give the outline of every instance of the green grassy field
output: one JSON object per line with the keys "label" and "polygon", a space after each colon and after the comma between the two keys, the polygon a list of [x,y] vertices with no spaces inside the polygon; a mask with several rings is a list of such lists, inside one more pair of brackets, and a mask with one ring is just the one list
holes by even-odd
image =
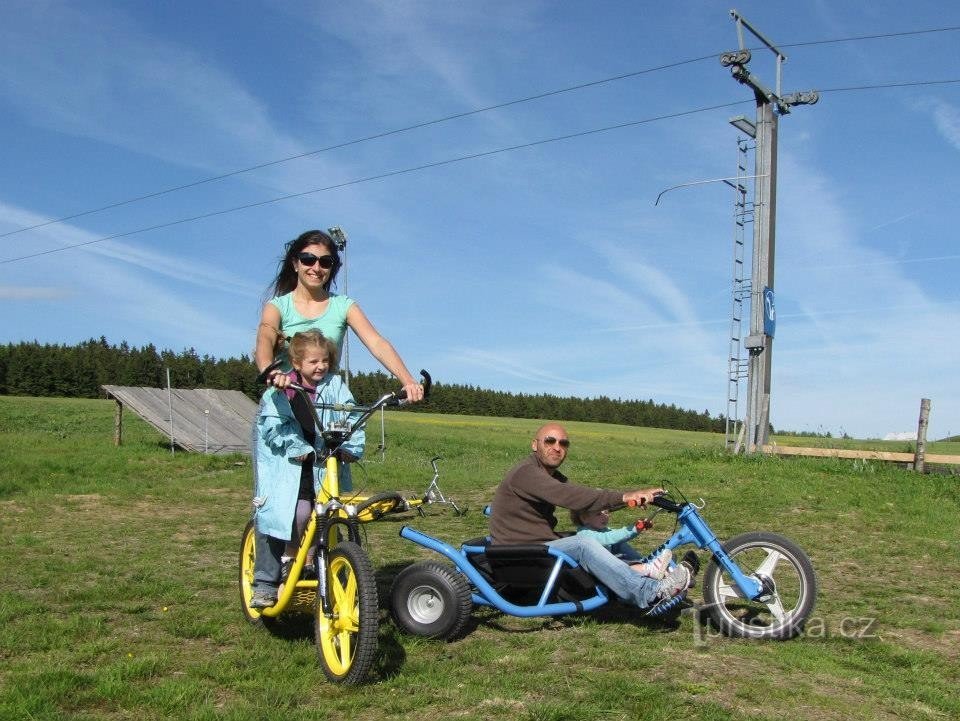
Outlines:
{"label": "green grassy field", "polygon": [[[128,415],[123,448],[112,446],[113,402],[0,397],[0,525],[6,537],[0,548],[0,719],[429,719],[950,719],[959,717],[960,566],[956,475],[919,475],[879,463],[813,459],[742,458],[724,455],[718,435],[568,423],[573,444],[565,472],[579,482],[618,489],[674,481],[690,497],[707,499],[705,515],[721,537],[763,528],[790,536],[807,549],[817,570],[821,593],[806,635],[788,642],[749,642],[719,638],[688,615],[665,625],[613,605],[595,615],[525,621],[478,609],[464,638],[445,645],[399,634],[383,609],[378,661],[368,685],[347,688],[328,684],[316,663],[310,622],[292,622],[275,635],[246,623],[237,607],[237,555],[241,531],[249,515],[250,471],[248,458],[172,454],[160,435]],[[397,413],[389,415],[386,462],[373,454],[355,480],[369,490],[421,491],[430,479],[429,457],[442,454],[442,489],[471,510],[462,518],[435,506],[425,518],[389,519],[366,526],[369,550],[377,568],[382,604],[397,569],[428,554],[396,536],[402,522],[455,543],[485,531],[481,508],[507,468],[526,453],[537,422]],[[673,530],[662,515],[642,546],[656,544]],[[618,511],[614,523],[634,520],[629,511]]]}

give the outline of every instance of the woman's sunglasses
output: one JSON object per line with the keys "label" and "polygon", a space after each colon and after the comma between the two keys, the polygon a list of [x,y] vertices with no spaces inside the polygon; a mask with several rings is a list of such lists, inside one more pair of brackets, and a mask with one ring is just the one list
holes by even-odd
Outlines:
{"label": "woman's sunglasses", "polygon": [[311,253],[304,252],[297,254],[297,259],[302,265],[310,267],[318,262],[321,268],[329,270],[335,265],[335,260],[332,255],[317,256]]}

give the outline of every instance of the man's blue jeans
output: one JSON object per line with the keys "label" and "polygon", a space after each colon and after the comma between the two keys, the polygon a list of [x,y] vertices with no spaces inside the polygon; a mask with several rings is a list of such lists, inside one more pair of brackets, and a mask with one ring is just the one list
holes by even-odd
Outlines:
{"label": "man's blue jeans", "polygon": [[619,559],[594,539],[575,535],[550,541],[549,545],[568,554],[614,594],[626,602],[642,608],[650,606],[654,601],[659,582],[636,572],[625,562]]}

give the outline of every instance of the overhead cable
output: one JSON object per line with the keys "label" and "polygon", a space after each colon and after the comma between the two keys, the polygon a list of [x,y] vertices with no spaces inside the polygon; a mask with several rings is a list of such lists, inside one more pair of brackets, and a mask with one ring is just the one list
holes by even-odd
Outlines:
{"label": "overhead cable", "polygon": [[[363,137],[239,169],[135,197],[2,233],[1,238],[117,208],[243,174],[331,151],[483,113],[571,92],[716,58],[717,52],[709,55],[678,61],[654,67],[620,74],[601,79],[578,84],[496,104],[458,113]],[[930,29],[868,35],[780,44],[782,48],[801,47],[902,37],[960,30],[960,25]]]}

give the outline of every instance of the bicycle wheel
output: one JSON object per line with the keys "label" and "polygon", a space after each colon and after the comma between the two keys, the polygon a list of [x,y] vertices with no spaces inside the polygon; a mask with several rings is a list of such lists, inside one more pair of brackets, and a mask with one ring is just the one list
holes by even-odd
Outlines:
{"label": "bicycle wheel", "polygon": [[394,619],[398,626],[410,634],[424,637],[451,640],[461,633],[470,615],[473,605],[470,585],[465,576],[453,568],[441,563],[426,561],[407,566],[395,579],[391,593],[391,606]]}
{"label": "bicycle wheel", "polygon": [[249,607],[253,591],[254,570],[256,555],[255,526],[252,520],[247,523],[243,532],[240,546],[239,563],[239,589],[241,610],[248,621],[255,624],[263,624],[264,618],[258,609]]}
{"label": "bicycle wheel", "polygon": [[319,661],[327,678],[332,681],[347,684],[361,683],[375,660],[378,635],[378,595],[373,567],[366,553],[354,542],[343,542],[331,551],[328,558],[327,579],[327,591],[331,606],[331,615],[324,614],[319,598],[315,615],[315,634]]}
{"label": "bicycle wheel", "polygon": [[813,609],[817,593],[815,573],[809,558],[801,548],[785,537],[767,532],[749,532],[732,538],[723,544],[724,549],[744,573],[757,579],[764,585],[765,593],[756,601],[743,598],[733,582],[713,558],[704,573],[703,589],[704,599],[711,619],[721,632],[730,637],[785,640],[798,635]]}

